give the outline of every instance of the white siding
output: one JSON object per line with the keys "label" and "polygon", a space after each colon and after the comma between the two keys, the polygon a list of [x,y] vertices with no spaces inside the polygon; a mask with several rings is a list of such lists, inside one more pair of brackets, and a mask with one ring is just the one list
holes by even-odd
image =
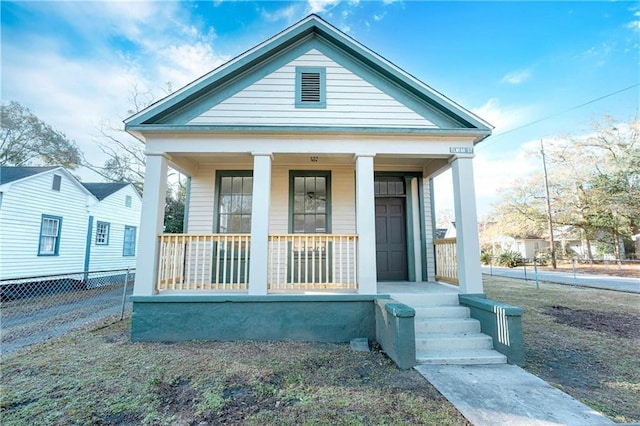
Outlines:
{"label": "white siding", "polygon": [[425,239],[426,253],[427,275],[427,281],[435,281],[435,256],[433,238],[434,232],[432,218],[433,210],[432,212],[431,193],[430,178],[423,178],[423,194],[425,225]]}
{"label": "white siding", "polygon": [[[123,256],[124,234],[125,225],[136,227],[136,255],[138,254],[137,250],[141,208],[141,200],[132,186],[129,185],[104,198],[90,209],[90,214],[94,216],[90,253],[89,271],[132,268],[136,265],[136,256]],[[108,245],[96,245],[96,233],[98,221],[110,223]],[[125,205],[127,196],[131,197],[132,202],[130,208]]]}
{"label": "white siding", "polygon": [[[0,275],[1,279],[60,273],[79,272],[84,268],[88,215],[87,205],[95,200],[63,173],[52,171],[14,182],[4,194],[0,211]],[[42,214],[61,217],[62,221],[58,256],[38,256],[38,251]],[[60,174],[62,178],[60,191],[51,190],[53,174]]]}
{"label": "white siding", "polygon": [[[353,166],[321,166],[314,169],[325,171],[330,169],[332,192],[331,196],[332,222],[332,233],[339,233],[346,234],[355,233],[355,191],[354,170]],[[230,169],[230,167],[200,166],[198,174],[192,176],[189,205],[188,233],[199,233],[203,234],[215,232],[213,225],[215,186],[215,176],[216,170]],[[314,170],[308,166],[302,167],[294,165],[273,165],[272,170],[271,205],[270,212],[269,233],[274,234],[288,234],[289,208],[289,170]],[[251,168],[241,167],[231,167],[235,170],[246,170]]]}
{"label": "white siding", "polygon": [[[187,124],[210,125],[273,125],[366,127],[371,126],[436,128],[433,123],[357,75],[344,68],[317,50],[312,49],[300,57],[218,104],[192,120]],[[326,108],[295,108],[295,79],[297,66],[325,67],[326,71]]]}

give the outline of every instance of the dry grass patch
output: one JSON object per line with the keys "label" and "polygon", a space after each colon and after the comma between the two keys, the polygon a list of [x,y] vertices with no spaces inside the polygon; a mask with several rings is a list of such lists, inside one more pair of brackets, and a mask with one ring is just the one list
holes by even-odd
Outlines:
{"label": "dry grass patch", "polygon": [[522,307],[524,311],[523,317],[526,369],[571,395],[619,422],[640,422],[640,417],[640,331],[640,295],[635,294],[541,283],[541,289],[536,289],[534,283],[509,278],[484,276],[485,290],[489,298]]}
{"label": "dry grass patch", "polygon": [[401,371],[377,348],[370,353],[353,352],[346,344],[275,342],[197,342],[168,344],[156,343],[130,343],[128,334],[130,322],[126,321],[87,332],[76,332],[5,357],[2,361],[2,403],[0,407],[3,425],[41,424],[54,425],[83,424],[145,424],[164,425],[231,424],[263,425],[268,424],[407,424],[459,425],[467,423],[454,407],[414,370]]}

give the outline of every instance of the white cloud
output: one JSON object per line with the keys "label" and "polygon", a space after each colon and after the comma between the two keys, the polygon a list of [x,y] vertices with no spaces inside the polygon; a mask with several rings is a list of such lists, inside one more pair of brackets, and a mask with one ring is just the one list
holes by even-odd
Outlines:
{"label": "white cloud", "polygon": [[308,0],[308,4],[310,9],[308,13],[321,13],[327,10],[332,8],[340,3],[340,0]]}
{"label": "white cloud", "polygon": [[269,13],[266,9],[262,9],[260,13],[264,20],[271,22],[276,22],[282,20],[286,21],[288,23],[292,23],[299,19],[302,14],[303,14],[300,9],[300,4],[295,3],[278,10]]}
{"label": "white cloud", "polygon": [[[129,99],[134,86],[154,92],[156,99],[163,97],[167,82],[171,82],[174,90],[218,66],[228,59],[215,51],[215,33],[212,29],[194,27],[188,14],[179,3],[159,2],[76,2],[72,3],[56,3],[50,12],[73,28],[76,38],[72,43],[63,33],[23,34],[19,37],[3,37],[2,96],[3,101],[15,100],[29,108],[39,117],[77,142],[90,161],[100,163],[105,159],[95,142],[101,122],[108,121],[122,129],[122,122],[131,106]],[[79,174],[86,179],[97,179],[86,171]],[[21,3],[25,8],[33,7],[28,3]],[[33,8],[34,13],[42,12]],[[77,39],[78,45],[72,45]]]}
{"label": "white cloud", "polygon": [[490,98],[485,104],[480,107],[472,109],[474,113],[494,126],[494,134],[500,133],[531,121],[531,118],[535,116],[535,108],[528,106],[509,106],[503,107],[498,98]]}
{"label": "white cloud", "polygon": [[[626,27],[626,28],[630,29],[635,32],[640,32],[640,20],[635,20],[637,21],[632,21],[627,24]],[[635,14],[638,15],[638,13]]]}
{"label": "white cloud", "polygon": [[532,72],[530,69],[520,70],[511,72],[505,75],[501,80],[502,83],[514,84],[515,85],[520,84],[530,79]]}

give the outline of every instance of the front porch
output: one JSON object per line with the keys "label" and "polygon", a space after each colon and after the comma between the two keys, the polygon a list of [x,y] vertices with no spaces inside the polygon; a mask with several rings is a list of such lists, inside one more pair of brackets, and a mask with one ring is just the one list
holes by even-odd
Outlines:
{"label": "front porch", "polygon": [[[159,255],[156,292],[166,294],[191,294],[198,292],[243,294],[248,292],[251,243],[251,234],[161,234],[159,238]],[[321,292],[328,293],[357,293],[357,235],[349,234],[277,234],[268,236],[269,244],[267,282],[267,290],[269,294]],[[455,240],[450,240],[447,245],[436,244],[436,276],[439,280],[457,285],[457,258],[455,254]],[[376,294],[395,292],[420,293],[442,287],[418,282],[378,282]]]}

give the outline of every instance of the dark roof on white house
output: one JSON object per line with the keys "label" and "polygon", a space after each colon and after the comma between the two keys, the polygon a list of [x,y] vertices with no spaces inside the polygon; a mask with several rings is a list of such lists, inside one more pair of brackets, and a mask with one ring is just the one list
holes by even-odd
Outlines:
{"label": "dark roof on white house", "polygon": [[54,166],[44,167],[29,167],[7,166],[0,166],[0,184],[4,184],[35,175],[58,168]]}
{"label": "dark roof on white house", "polygon": [[107,183],[87,183],[81,182],[82,185],[90,192],[100,201],[112,194],[116,192],[129,184],[120,182],[114,183],[113,182]]}

